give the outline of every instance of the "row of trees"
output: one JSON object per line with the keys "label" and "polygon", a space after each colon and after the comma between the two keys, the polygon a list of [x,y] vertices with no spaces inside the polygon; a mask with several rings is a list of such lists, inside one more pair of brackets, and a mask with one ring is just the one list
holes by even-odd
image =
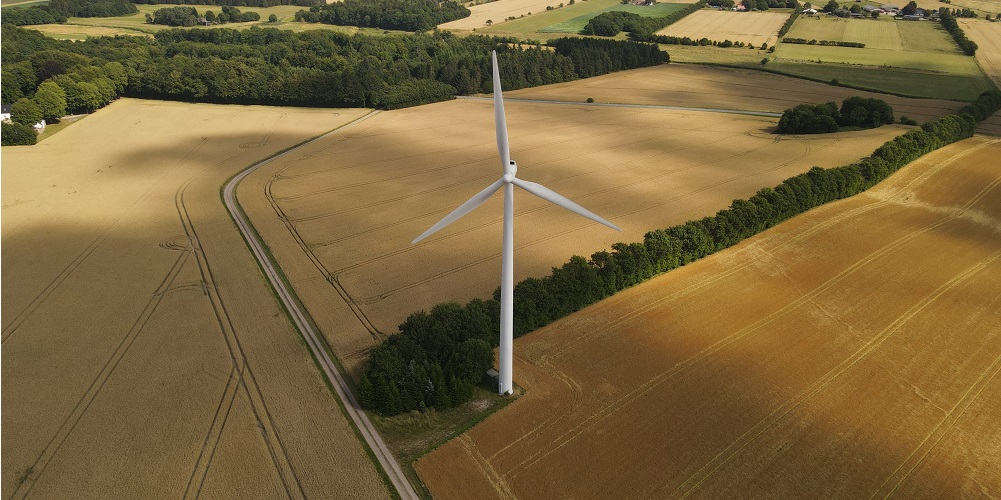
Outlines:
{"label": "row of trees", "polygon": [[2,23],[18,26],[31,25],[65,23],[68,17],[109,17],[129,15],[139,11],[129,0],[52,0],[46,4],[23,7],[12,7],[3,9]]}
{"label": "row of trees", "polygon": [[[738,41],[734,42],[727,39],[722,41],[708,39],[704,37],[699,39],[693,39],[689,37],[682,37],[663,35],[629,33],[629,39],[634,41],[647,42],[661,44],[691,46],[714,46],[724,48],[736,47],[739,48],[750,47],[754,48],[753,44]],[[759,49],[764,50],[768,48],[767,44],[763,43]]]}
{"label": "row of trees", "polygon": [[780,40],[784,43],[829,46],[836,46],[858,48],[865,48],[865,44],[860,42],[835,41],[827,40],[806,39],[800,38],[787,37]]}
{"label": "row of trees", "polygon": [[291,5],[307,7],[318,5],[322,5],[323,0],[131,0],[137,4],[145,4],[149,5],[168,4],[201,5],[207,5],[247,7],[271,7],[279,5]]}
{"label": "row of trees", "polygon": [[943,8],[940,12],[940,23],[952,36],[963,52],[969,56],[974,56],[978,47],[976,43],[968,39],[965,33],[947,8]]}
{"label": "row of trees", "polygon": [[789,8],[796,9],[798,4],[796,0],[740,0],[747,10],[758,10],[762,11],[767,10],[770,8]]}
{"label": "row of trees", "polygon": [[93,111],[118,95],[152,98],[224,103],[396,108],[449,99],[456,95],[492,91],[490,50],[497,50],[506,90],[559,82],[666,62],[668,56],[653,45],[633,42],[575,38],[551,41],[553,49],[515,44],[513,39],[478,36],[456,37],[446,31],[387,37],[349,35],[322,29],[300,33],[270,28],[159,31],[154,38],[136,37],[95,38],[79,42],[52,40],[35,31],[3,26],[2,93],[6,100],[34,96],[40,82],[56,82],[65,92],[69,112]]}
{"label": "row of trees", "polygon": [[623,31],[643,35],[650,35],[667,26],[704,7],[707,0],[700,0],[668,15],[661,17],[643,17],[636,14],[622,11],[605,12],[589,20],[580,33],[586,35],[594,35],[612,37]]}
{"label": "row of trees", "polygon": [[837,132],[846,128],[851,129],[865,129],[877,127],[895,122],[892,107],[881,99],[854,96],[843,100],[840,110],[834,101],[821,104],[802,104],[784,111],[779,121],[777,133],[784,134],[811,134]]}
{"label": "row of trees", "polygon": [[[576,256],[544,278],[529,278],[516,285],[514,295],[514,334],[520,336],[635,284],[733,245],[783,221],[825,203],[857,194],[880,182],[901,167],[927,153],[948,144],[971,136],[979,121],[1001,109],[1001,92],[984,93],[977,101],[954,114],[927,123],[888,142],[857,163],[830,169],[815,168],[786,180],[774,188],[764,188],[747,200],[737,200],[716,215],[647,233],[642,243],[617,243],[608,251],[595,252],[589,259]],[[492,300],[473,300],[465,306],[446,303],[410,316],[397,333],[375,348],[364,370],[359,389],[365,408],[387,415],[430,407],[447,408],[466,401],[452,386],[477,382],[493,362],[487,346],[496,346],[499,327],[499,289]],[[449,395],[445,406],[437,406],[441,393]]]}
{"label": "row of trees", "polygon": [[785,21],[783,25],[780,29],[778,33],[778,37],[782,37],[786,35],[791,28],[793,24],[799,16],[801,14],[802,8],[798,1],[799,0],[793,0],[791,8],[792,8],[792,12],[789,18]]}
{"label": "row of trees", "polygon": [[221,13],[217,15],[212,11],[206,11],[204,15],[200,16],[195,8],[180,6],[161,8],[146,16],[147,23],[177,27],[189,27],[197,25],[201,16],[207,21],[217,24],[225,24],[231,22],[254,22],[260,20],[260,14],[256,12],[242,12],[236,7],[223,4]]}
{"label": "row of trees", "polygon": [[470,16],[470,10],[454,0],[445,0],[441,2],[437,0],[345,0],[328,4],[314,5],[308,10],[302,10],[296,13],[295,20],[304,22],[366,27],[411,31],[424,31],[432,29],[439,24]]}

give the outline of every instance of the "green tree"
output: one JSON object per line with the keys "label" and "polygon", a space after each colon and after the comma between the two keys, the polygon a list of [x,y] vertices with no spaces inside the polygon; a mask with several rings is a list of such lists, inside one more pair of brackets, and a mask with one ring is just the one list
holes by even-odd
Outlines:
{"label": "green tree", "polygon": [[33,100],[26,98],[21,98],[11,105],[11,117],[13,122],[31,126],[39,122],[43,119],[43,114],[40,108]]}
{"label": "green tree", "polygon": [[912,0],[900,10],[903,15],[914,15],[916,12],[918,7],[916,1]]}
{"label": "green tree", "polygon": [[35,144],[37,140],[37,135],[35,131],[31,126],[18,123],[12,123],[2,122],[0,125],[0,145],[4,146],[31,145]]}
{"label": "green tree", "polygon": [[274,24],[278,22],[278,19],[276,15],[274,14],[270,14],[268,20],[268,22]]}
{"label": "green tree", "polygon": [[34,97],[35,102],[41,110],[44,119],[49,122],[57,121],[67,113],[67,104],[65,91],[58,85],[51,81],[46,81],[39,86]]}
{"label": "green tree", "polygon": [[829,0],[828,2],[822,10],[825,12],[832,13],[837,10],[840,6],[836,0]]}

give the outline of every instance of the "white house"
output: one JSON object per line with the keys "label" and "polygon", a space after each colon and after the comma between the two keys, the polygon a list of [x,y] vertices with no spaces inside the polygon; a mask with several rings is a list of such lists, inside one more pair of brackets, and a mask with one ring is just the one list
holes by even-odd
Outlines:
{"label": "white house", "polygon": [[3,111],[0,111],[0,121],[10,122],[11,116],[11,104],[3,103],[0,107]]}

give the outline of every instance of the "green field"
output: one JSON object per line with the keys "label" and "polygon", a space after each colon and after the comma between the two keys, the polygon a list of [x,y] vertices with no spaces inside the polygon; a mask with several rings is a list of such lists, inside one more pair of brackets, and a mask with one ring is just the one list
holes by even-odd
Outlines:
{"label": "green field", "polygon": [[593,17],[604,10],[621,4],[618,0],[588,0],[586,1],[578,1],[574,4],[550,11],[544,11],[511,21],[500,23],[488,28],[477,29],[477,33],[483,33],[493,35],[511,35],[523,37],[532,37],[546,27],[569,21],[580,16],[589,15]]}
{"label": "green field", "polygon": [[[81,40],[96,36],[131,35],[151,34],[161,30],[173,28],[165,25],[146,24],[145,13],[152,13],[158,9],[175,5],[137,5],[138,13],[127,16],[99,18],[86,18],[70,17],[66,24],[56,24],[33,26],[25,26],[25,28],[38,30],[47,36],[58,39]],[[242,23],[230,23],[208,27],[197,27],[193,29],[214,29],[219,28],[246,29],[252,26],[277,28],[300,32],[308,30],[325,29],[347,33],[361,33],[379,35],[387,32],[381,29],[294,22],[294,14],[304,7],[289,5],[280,5],[266,8],[250,7],[238,7],[241,12],[258,12],[261,17],[261,21]],[[210,5],[189,5],[202,14],[209,10],[219,13],[222,7]],[[274,13],[279,19],[279,23],[268,23],[267,18]]]}
{"label": "green field", "polygon": [[574,34],[579,33],[590,20],[598,15],[605,12],[616,11],[631,12],[643,17],[663,17],[671,14],[686,7],[688,4],[681,4],[661,3],[649,6],[641,6],[617,3],[616,5],[596,12],[580,15],[571,19],[553,24],[537,30],[541,33],[559,33]]}

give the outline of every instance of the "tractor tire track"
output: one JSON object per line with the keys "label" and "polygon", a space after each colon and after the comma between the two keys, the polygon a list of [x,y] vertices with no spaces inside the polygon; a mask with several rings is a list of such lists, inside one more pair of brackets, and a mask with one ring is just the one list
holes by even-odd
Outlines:
{"label": "tractor tire track", "polygon": [[[210,265],[200,244],[199,238],[184,201],[186,184],[179,189],[175,198],[179,216],[196,258],[200,274],[216,320],[225,342],[235,371],[240,374],[238,384],[249,403],[263,440],[286,494],[290,498],[306,498],[301,482],[295,471],[262,391],[247,357],[219,291]],[[202,484],[211,465],[211,458],[223,430],[224,420],[220,425],[212,427],[198,456],[204,456],[206,448],[212,447],[203,466],[201,459],[197,460],[191,476],[196,476],[199,469],[203,469],[202,476],[193,493],[196,499],[200,493]],[[226,395],[217,406],[216,415],[226,402]],[[230,392],[230,398],[236,398],[237,390]],[[229,399],[228,405],[232,405],[233,400]],[[192,494],[189,486],[188,495]]]}

